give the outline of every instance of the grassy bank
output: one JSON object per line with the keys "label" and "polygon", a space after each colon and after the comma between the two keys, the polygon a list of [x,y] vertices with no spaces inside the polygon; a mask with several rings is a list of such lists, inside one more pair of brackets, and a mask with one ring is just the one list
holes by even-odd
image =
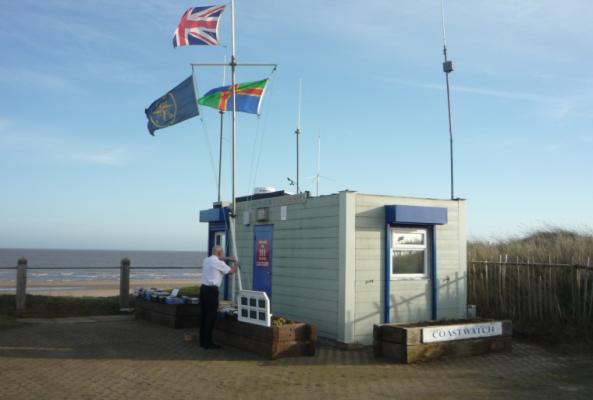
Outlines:
{"label": "grassy bank", "polygon": [[[38,318],[74,317],[98,315],[111,315],[120,313],[119,300],[119,296],[103,297],[84,297],[27,295],[26,304],[26,311],[23,317]],[[0,326],[14,325],[15,311],[15,295],[0,295]],[[190,286],[181,288],[181,295],[193,297],[199,296],[199,286]],[[130,307],[134,307],[134,299],[131,295],[130,302]]]}
{"label": "grassy bank", "polygon": [[[119,296],[107,297],[67,297],[51,296],[27,295],[26,304],[26,311],[23,317],[47,318],[118,314],[119,312]],[[15,295],[0,295],[0,314],[6,318],[13,318],[16,316],[15,311]]]}

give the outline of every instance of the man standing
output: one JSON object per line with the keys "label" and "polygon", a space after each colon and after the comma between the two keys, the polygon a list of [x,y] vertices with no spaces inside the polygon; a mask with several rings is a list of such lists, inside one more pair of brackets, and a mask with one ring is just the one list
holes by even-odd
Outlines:
{"label": "man standing", "polygon": [[[212,333],[217,314],[219,303],[219,287],[225,274],[234,274],[239,266],[235,257],[225,257],[224,252],[221,246],[216,245],[212,249],[212,255],[204,259],[202,269],[202,283],[200,293],[201,314],[200,335],[200,346],[205,349],[215,349],[221,347],[212,341]],[[232,261],[232,267],[230,267],[223,261]]]}

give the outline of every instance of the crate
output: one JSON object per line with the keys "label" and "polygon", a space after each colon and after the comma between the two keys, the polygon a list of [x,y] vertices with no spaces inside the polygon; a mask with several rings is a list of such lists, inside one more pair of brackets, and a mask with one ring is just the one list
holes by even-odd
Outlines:
{"label": "crate", "polygon": [[174,329],[194,327],[200,327],[201,306],[198,304],[167,304],[145,300],[139,297],[135,299],[135,307],[134,314],[136,319],[142,319],[167,326]]}

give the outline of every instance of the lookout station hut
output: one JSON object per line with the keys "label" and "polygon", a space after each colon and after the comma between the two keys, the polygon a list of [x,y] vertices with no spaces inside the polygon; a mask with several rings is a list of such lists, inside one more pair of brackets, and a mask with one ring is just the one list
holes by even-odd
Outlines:
{"label": "lookout station hut", "polygon": [[[316,323],[319,336],[347,344],[372,344],[373,324],[391,322],[404,323],[441,319],[464,318],[467,310],[466,297],[467,286],[465,212],[465,201],[362,194],[346,190],[335,194],[313,197],[307,193],[290,195],[280,191],[237,198],[236,224],[237,246],[244,289],[265,291],[271,299],[271,312],[289,319]],[[215,244],[226,245],[228,208],[216,203],[214,208],[200,212],[200,221],[209,225],[209,249]],[[229,298],[228,280],[222,294]]]}

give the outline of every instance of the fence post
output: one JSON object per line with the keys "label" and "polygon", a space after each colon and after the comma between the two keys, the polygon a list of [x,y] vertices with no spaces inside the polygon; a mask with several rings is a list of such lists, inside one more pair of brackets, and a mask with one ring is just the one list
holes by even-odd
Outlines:
{"label": "fence post", "polygon": [[24,314],[26,307],[26,290],[27,268],[27,262],[28,262],[26,258],[19,258],[17,262],[17,274],[16,297],[16,315],[20,317]]}
{"label": "fence post", "polygon": [[130,276],[130,260],[127,258],[122,258],[120,266],[120,296],[119,300],[120,306],[120,310],[129,308],[129,296],[130,282],[129,284]]}

